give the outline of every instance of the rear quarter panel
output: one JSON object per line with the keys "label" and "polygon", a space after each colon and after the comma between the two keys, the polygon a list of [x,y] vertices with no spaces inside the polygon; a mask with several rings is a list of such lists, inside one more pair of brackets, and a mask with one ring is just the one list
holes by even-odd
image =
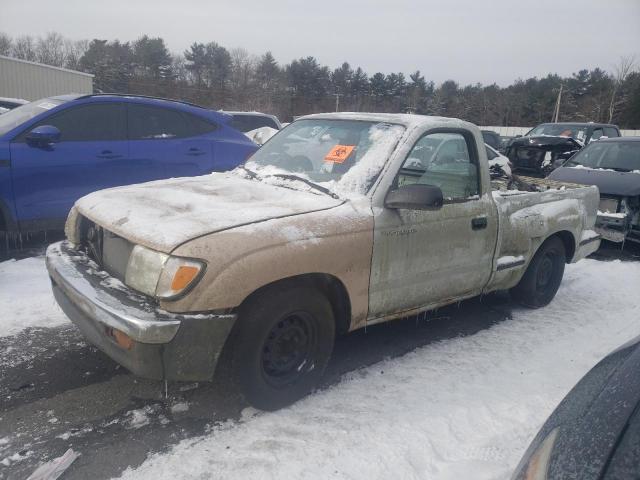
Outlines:
{"label": "rear quarter panel", "polygon": [[[557,233],[566,232],[565,237],[573,242],[575,253],[568,261],[575,262],[581,258],[580,241],[594,235],[593,228],[595,224],[599,194],[597,187],[584,187],[561,190],[551,190],[544,192],[532,192],[503,196],[495,192],[493,196],[498,209],[499,219],[499,234],[492,277],[486,289],[488,291],[513,287],[521,278],[538,248],[548,238]],[[500,259],[506,257],[524,258],[525,262],[519,267],[496,271]]]}

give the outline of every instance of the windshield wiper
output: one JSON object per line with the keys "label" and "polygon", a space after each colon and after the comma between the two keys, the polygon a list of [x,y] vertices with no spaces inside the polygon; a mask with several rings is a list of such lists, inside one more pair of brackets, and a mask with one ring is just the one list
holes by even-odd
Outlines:
{"label": "windshield wiper", "polygon": [[341,198],[336,194],[330,190],[306,179],[302,177],[296,175],[290,174],[282,174],[277,173],[269,175],[270,176],[291,180],[295,180],[300,181],[325,194],[330,196],[335,199]]}
{"label": "windshield wiper", "polygon": [[244,165],[239,165],[239,167],[248,173],[251,179],[256,179],[260,180],[260,178],[257,174],[257,173],[249,169]]}

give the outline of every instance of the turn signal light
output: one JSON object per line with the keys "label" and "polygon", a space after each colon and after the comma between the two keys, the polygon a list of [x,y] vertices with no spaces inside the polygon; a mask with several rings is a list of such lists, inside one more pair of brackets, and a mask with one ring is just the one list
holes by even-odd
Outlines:
{"label": "turn signal light", "polygon": [[107,328],[107,334],[112,337],[119,346],[126,350],[131,350],[135,341],[125,333],[115,328]]}
{"label": "turn signal light", "polygon": [[180,266],[176,272],[173,278],[171,285],[171,289],[175,291],[181,291],[187,287],[199,273],[200,269],[194,266]]}

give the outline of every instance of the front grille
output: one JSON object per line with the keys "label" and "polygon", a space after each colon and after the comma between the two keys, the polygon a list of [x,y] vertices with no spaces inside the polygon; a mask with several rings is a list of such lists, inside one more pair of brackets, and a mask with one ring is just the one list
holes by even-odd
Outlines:
{"label": "front grille", "polygon": [[90,258],[94,261],[104,270],[114,277],[124,282],[126,273],[126,269],[134,244],[87,219],[83,217],[81,220],[80,230],[81,234],[81,245]]}
{"label": "front grille", "polygon": [[80,225],[80,239],[82,247],[90,258],[99,265],[102,266],[103,234],[103,228],[84,217],[79,217]]}

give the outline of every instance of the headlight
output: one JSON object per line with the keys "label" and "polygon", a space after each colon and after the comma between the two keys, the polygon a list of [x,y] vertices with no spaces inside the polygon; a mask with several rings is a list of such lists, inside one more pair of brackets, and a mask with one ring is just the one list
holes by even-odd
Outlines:
{"label": "headlight", "polygon": [[72,244],[76,245],[80,243],[80,237],[78,229],[79,225],[78,223],[79,215],[77,208],[73,206],[68,215],[65,225],[65,236]]}
{"label": "headlight", "polygon": [[205,269],[205,264],[196,260],[177,257],[170,257],[165,264],[156,288],[156,296],[160,298],[167,299],[173,298],[187,292],[200,278]]}
{"label": "headlight", "polygon": [[148,295],[166,299],[174,298],[185,292],[194,285],[204,271],[205,264],[197,260],[171,256],[136,244],[130,255],[126,271],[125,282],[128,286]]}
{"label": "headlight", "polygon": [[531,456],[521,474],[515,477],[514,480],[546,480],[547,478],[549,464],[554,446],[559,430],[560,429],[556,428],[551,431],[540,445]]}

